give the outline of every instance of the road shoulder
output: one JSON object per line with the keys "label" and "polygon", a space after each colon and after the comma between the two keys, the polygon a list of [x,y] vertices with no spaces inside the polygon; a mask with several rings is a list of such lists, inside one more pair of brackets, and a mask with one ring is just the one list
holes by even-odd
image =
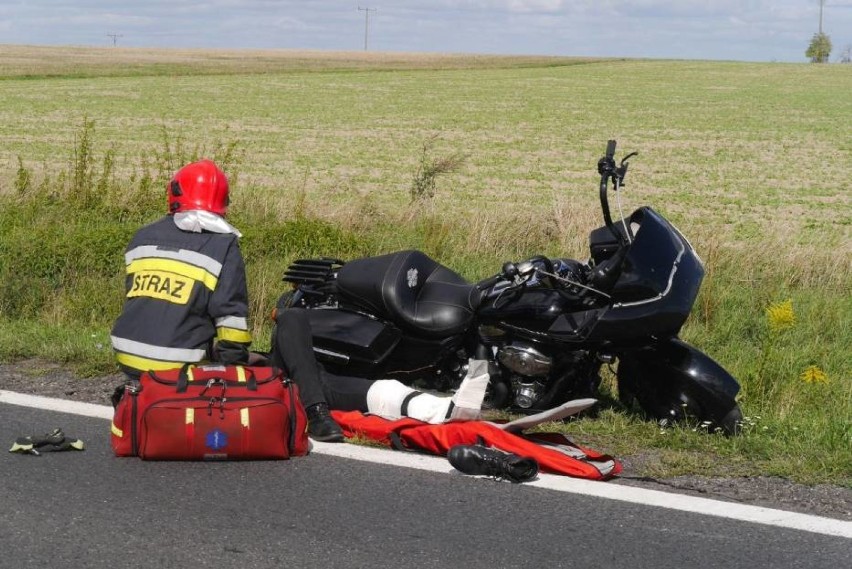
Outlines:
{"label": "road shoulder", "polygon": [[[610,483],[651,489],[796,512],[829,517],[852,522],[852,489],[830,485],[807,486],[776,477],[735,477],[727,478],[692,476],[680,476],[667,479],[653,479],[640,476],[633,466],[653,457],[631,456],[621,458],[625,467],[622,476]],[[80,378],[60,365],[40,360],[24,360],[11,364],[0,364],[0,389],[17,392],[103,405],[109,405],[114,388],[124,380],[121,374],[92,378]]]}

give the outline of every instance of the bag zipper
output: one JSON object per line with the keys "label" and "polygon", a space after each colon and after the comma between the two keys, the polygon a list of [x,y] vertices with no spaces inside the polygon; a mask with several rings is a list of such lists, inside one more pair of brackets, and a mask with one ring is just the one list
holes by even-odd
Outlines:
{"label": "bag zipper", "polygon": [[[193,397],[191,398],[176,398],[160,399],[152,403],[148,408],[156,407],[166,403],[185,402],[209,402],[211,398],[209,397]],[[283,404],[283,403],[280,399],[272,397],[228,397],[225,402],[239,402],[250,401],[269,402]],[[218,402],[219,398],[214,398]]]}

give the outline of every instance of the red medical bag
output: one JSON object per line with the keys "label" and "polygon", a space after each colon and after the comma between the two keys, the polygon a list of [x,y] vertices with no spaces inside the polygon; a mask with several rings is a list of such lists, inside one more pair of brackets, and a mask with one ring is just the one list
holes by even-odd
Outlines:
{"label": "red medical bag", "polygon": [[115,410],[111,431],[112,448],[117,456],[136,456],[150,460],[217,460],[284,459],[308,454],[307,420],[296,385],[277,368],[215,365],[201,365],[163,371],[143,373],[139,381],[127,384]]}

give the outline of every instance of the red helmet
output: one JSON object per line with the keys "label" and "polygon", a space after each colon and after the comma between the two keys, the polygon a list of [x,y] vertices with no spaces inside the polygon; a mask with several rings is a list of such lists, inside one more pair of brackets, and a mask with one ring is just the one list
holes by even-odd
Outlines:
{"label": "red helmet", "polygon": [[229,202],[229,187],[227,178],[223,171],[211,160],[204,159],[187,165],[180,169],[174,176],[167,186],[169,213],[173,213],[191,210],[204,210],[220,215],[226,215]]}

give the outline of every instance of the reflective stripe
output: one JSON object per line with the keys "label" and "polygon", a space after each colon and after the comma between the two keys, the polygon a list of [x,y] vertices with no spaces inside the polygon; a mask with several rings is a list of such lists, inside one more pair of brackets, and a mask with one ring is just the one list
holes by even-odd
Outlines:
{"label": "reflective stripe", "polygon": [[153,345],[115,336],[111,336],[112,345],[117,351],[136,356],[153,359],[163,362],[197,362],[202,360],[206,355],[206,349],[195,349],[175,348]]}
{"label": "reflective stripe", "polygon": [[123,431],[116,426],[114,422],[111,422],[111,433],[116,436],[122,438],[123,438]]}
{"label": "reflective stripe", "polygon": [[171,259],[185,262],[204,269],[215,277],[220,275],[222,268],[222,264],[215,259],[201,253],[185,249],[171,250],[163,249],[153,245],[146,245],[137,247],[125,253],[125,259],[128,266],[134,261],[146,258]]}
{"label": "reflective stripe", "polygon": [[247,330],[248,328],[247,320],[245,317],[232,316],[228,316],[215,319],[215,327],[225,327],[243,330]]}
{"label": "reflective stripe", "polygon": [[237,366],[236,370],[237,376],[237,380],[242,383],[246,382],[246,377],[245,368],[242,366]]}
{"label": "reflective stripe", "polygon": [[143,271],[163,271],[186,277],[201,282],[210,290],[215,290],[218,280],[217,276],[205,269],[192,264],[177,260],[150,258],[144,258],[133,261],[127,265],[127,273],[131,274]]}
{"label": "reflective stripe", "polygon": [[195,410],[192,408],[187,408],[185,411],[185,426],[184,430],[186,439],[191,446],[195,437],[194,422]]}
{"label": "reflective stripe", "polygon": [[194,377],[193,370],[194,366],[188,366],[187,369],[187,378],[189,382],[190,382],[194,381]]}
{"label": "reflective stripe", "polygon": [[252,338],[251,333],[245,330],[241,330],[230,328],[221,327],[217,329],[217,339],[240,343],[252,343]]}
{"label": "reflective stripe", "polygon": [[241,408],[240,413],[241,425],[246,428],[250,428],[249,413],[249,408]]}
{"label": "reflective stripe", "polygon": [[116,353],[116,359],[119,364],[141,371],[162,371],[179,368],[183,365],[184,362],[168,362],[149,359],[122,353]]}

